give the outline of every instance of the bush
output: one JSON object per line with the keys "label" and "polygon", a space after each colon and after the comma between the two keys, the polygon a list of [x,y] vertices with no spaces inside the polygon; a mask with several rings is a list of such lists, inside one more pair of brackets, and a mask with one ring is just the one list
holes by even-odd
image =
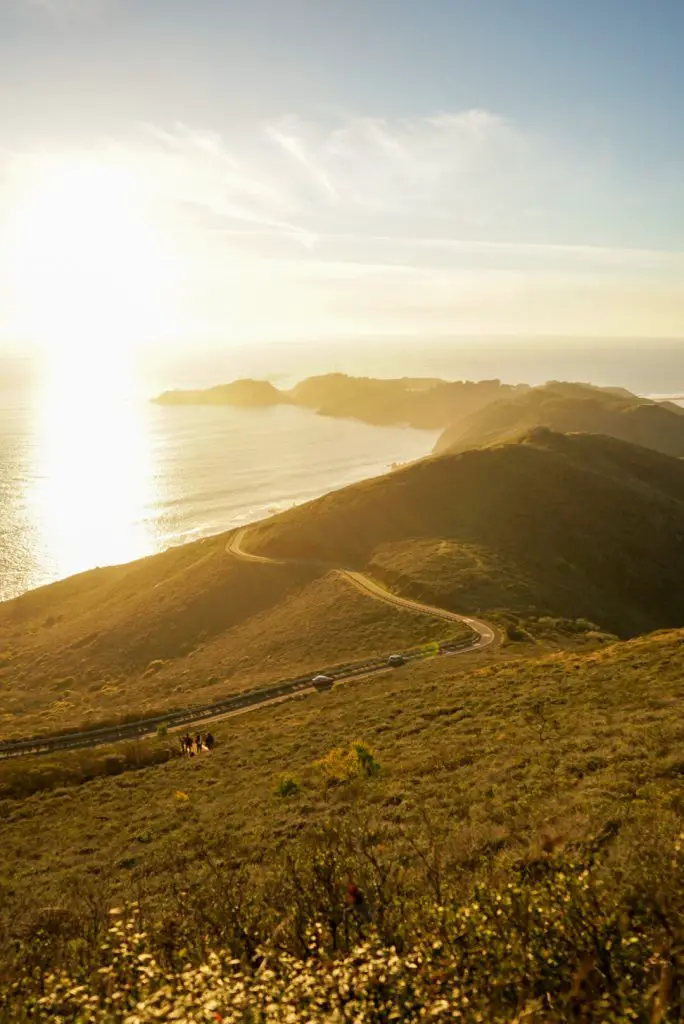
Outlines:
{"label": "bush", "polygon": [[528,642],[532,641],[532,638],[528,632],[518,625],[511,622],[506,628],[506,637],[511,642]]}
{"label": "bush", "polygon": [[314,762],[314,768],[320,770],[330,784],[341,784],[360,777],[370,778],[379,774],[381,767],[372,751],[361,742],[354,742],[347,748],[334,748],[320,760]]}
{"label": "bush", "polygon": [[23,799],[35,793],[60,787],[81,785],[98,777],[116,775],[165,763],[173,758],[180,756],[180,751],[168,742],[150,739],[125,742],[91,749],[65,751],[42,758],[34,759],[16,758],[0,763],[0,799]]}
{"label": "bush", "polygon": [[353,743],[352,748],[355,753],[361,774],[367,777],[372,777],[379,774],[381,766],[374,756],[373,752],[361,743]]}
{"label": "bush", "polygon": [[283,775],[279,780],[276,789],[276,795],[282,798],[286,798],[295,795],[299,792],[300,788],[298,781],[292,776]]}
{"label": "bush", "polygon": [[157,727],[156,732],[157,738],[163,738],[167,737],[168,733],[168,723],[161,723]]}

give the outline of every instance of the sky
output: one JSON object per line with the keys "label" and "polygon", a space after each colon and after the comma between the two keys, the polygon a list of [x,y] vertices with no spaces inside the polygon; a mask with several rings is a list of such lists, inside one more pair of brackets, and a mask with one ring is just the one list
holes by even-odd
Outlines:
{"label": "sky", "polygon": [[250,340],[413,336],[423,338],[478,334],[684,338],[684,298],[684,3],[679,0],[209,0],[0,0],[0,336],[77,347],[96,334],[116,344],[198,344]]}

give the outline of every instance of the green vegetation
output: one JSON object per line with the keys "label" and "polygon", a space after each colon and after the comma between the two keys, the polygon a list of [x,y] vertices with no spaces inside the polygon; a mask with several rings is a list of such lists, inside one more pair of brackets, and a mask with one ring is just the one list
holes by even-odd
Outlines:
{"label": "green vegetation", "polygon": [[513,441],[538,426],[561,432],[583,432],[606,435],[644,446],[675,457],[684,457],[684,417],[682,408],[671,403],[659,403],[640,398],[620,389],[601,389],[588,385],[551,382],[545,386],[505,395],[468,415],[457,417],[439,439],[435,449],[436,453],[465,451],[473,448]]}
{"label": "green vegetation", "polygon": [[293,776],[283,775],[278,781],[276,788],[276,793],[279,797],[286,798],[295,795],[299,793],[300,787],[298,782]]}
{"label": "green vegetation", "polygon": [[0,800],[21,799],[40,792],[81,785],[102,777],[109,777],[165,763],[180,755],[179,745],[175,738],[170,738],[164,733],[158,733],[157,740],[136,740],[32,758],[28,761],[23,758],[12,758],[0,761]]}
{"label": "green vegetation", "polygon": [[[682,906],[680,843],[676,841],[640,869],[659,868],[658,878],[621,876],[619,885],[591,861],[584,864],[546,856],[524,864],[504,883],[477,886],[468,901],[449,903],[444,892],[403,891],[416,934],[412,943],[387,941],[397,923],[387,921],[381,902],[371,910],[361,889],[350,884],[344,909],[325,900],[323,885],[341,891],[346,858],[338,846],[319,848],[317,870],[296,881],[318,883],[321,908],[327,904],[327,917],[302,933],[298,956],[284,948],[278,929],[247,959],[235,958],[230,944],[219,952],[188,944],[179,960],[172,953],[159,923],[146,917],[137,906],[116,910],[102,946],[92,964],[77,962],[47,977],[41,987],[21,984],[16,1001],[7,1000],[13,1021],[51,1020],[109,1022],[117,1020],[147,1024],[160,1020],[222,1021],[246,1024],[271,1020],[323,1022],[452,1021],[610,1021],[675,1022],[684,1014],[682,928],[675,909]],[[386,885],[393,869],[380,855],[374,862],[379,885]],[[310,909],[291,887],[294,915]],[[238,924],[237,908],[224,900],[220,908],[233,910],[232,927]]]}
{"label": "green vegetation", "polygon": [[[94,1021],[121,1020],[125,1006],[143,1023],[184,1004],[190,1019],[267,1019],[354,1020],[415,1019],[428,1007],[436,1020],[451,1020],[456,1006],[467,1020],[578,1020],[677,1021],[681,1016],[684,879],[681,849],[684,633],[670,631],[590,653],[481,662],[473,655],[408,664],[401,672],[337,686],[325,699],[303,698],[216,724],[214,753],[1,802],[3,849],[0,904],[5,1020],[31,1020],[31,993],[46,1000],[32,1018],[77,1020],[87,997]],[[330,777],[321,763],[353,761],[360,767]],[[284,776],[299,786],[286,799],[276,791]],[[108,911],[133,899],[130,921]]]}
{"label": "green vegetation", "polygon": [[540,428],[515,443],[424,460],[379,478],[356,484],[264,521],[249,530],[248,545],[256,553],[297,558],[312,558],[367,569],[398,593],[467,614],[513,611],[523,618],[589,619],[605,630],[625,637],[658,627],[675,627],[684,623],[684,461],[604,436],[557,434]]}
{"label": "green vegetation", "polygon": [[175,549],[125,566],[100,569],[33,591],[0,606],[0,625],[6,650],[0,673],[0,734],[3,739],[156,714],[225,696],[316,670],[459,635],[459,625],[396,608],[365,596],[336,574],[309,568],[244,563],[226,553],[226,535]]}

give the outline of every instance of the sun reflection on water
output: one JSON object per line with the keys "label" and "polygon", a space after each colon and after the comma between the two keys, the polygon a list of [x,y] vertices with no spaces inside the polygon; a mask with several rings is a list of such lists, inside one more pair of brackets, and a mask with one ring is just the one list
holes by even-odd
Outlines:
{"label": "sun reflection on water", "polygon": [[33,523],[35,540],[43,549],[43,561],[54,577],[64,577],[98,565],[118,564],[155,551],[151,511],[155,499],[150,430],[143,403],[135,398],[129,367],[122,356],[87,356],[82,350],[77,358],[56,360],[49,366],[37,413],[35,470],[26,499]]}

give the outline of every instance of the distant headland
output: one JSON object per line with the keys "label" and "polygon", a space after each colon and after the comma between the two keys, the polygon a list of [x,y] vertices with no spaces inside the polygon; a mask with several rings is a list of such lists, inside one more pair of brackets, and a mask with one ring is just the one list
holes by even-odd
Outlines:
{"label": "distant headland", "polygon": [[166,405],[224,405],[246,407],[260,407],[278,405],[293,405],[308,409],[325,416],[356,419],[372,425],[389,426],[409,426],[419,429],[439,430],[452,423],[456,416],[469,415],[496,400],[530,389],[527,385],[505,385],[500,380],[468,381],[446,381],[436,378],[414,378],[380,379],[348,376],[339,372],[306,378],[290,389],[279,389],[269,382],[244,379],[202,390],[179,390],[167,391],[152,400]]}
{"label": "distant headland", "polygon": [[291,405],[309,409],[320,415],[359,420],[373,426],[401,426],[442,431],[434,450],[438,454],[509,442],[533,428],[542,426],[556,431],[602,433],[677,457],[684,457],[684,409],[669,399],[658,401],[638,396],[622,388],[554,381],[535,387],[526,384],[508,385],[497,379],[477,381],[447,381],[436,378],[408,378],[384,379],[353,377],[338,372],[304,379],[290,389],[279,389],[269,382],[246,379],[201,390],[166,391],[152,400],[165,405],[223,405],[247,407]]}

